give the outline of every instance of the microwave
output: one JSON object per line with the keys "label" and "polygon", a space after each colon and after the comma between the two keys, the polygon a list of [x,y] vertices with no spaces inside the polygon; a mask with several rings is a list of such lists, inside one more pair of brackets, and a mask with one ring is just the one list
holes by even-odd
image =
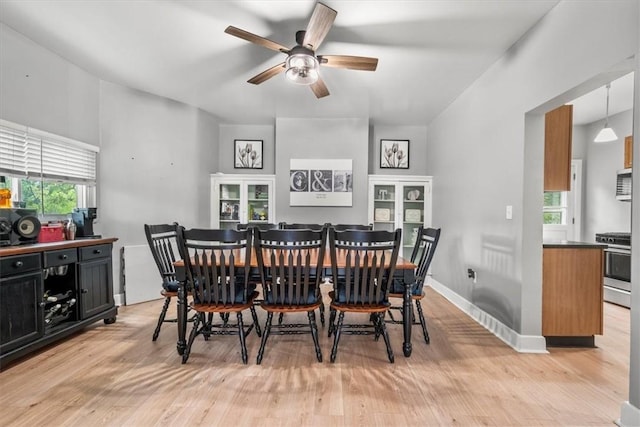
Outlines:
{"label": "microwave", "polygon": [[626,201],[631,201],[632,181],[632,168],[617,170],[616,195],[616,199]]}

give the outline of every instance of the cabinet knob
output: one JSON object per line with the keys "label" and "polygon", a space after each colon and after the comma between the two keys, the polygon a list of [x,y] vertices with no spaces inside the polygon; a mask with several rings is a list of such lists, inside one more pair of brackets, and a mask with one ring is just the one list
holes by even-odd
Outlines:
{"label": "cabinet knob", "polygon": [[88,293],[88,290],[83,288],[82,290],[81,288],[81,293],[85,294]]}
{"label": "cabinet knob", "polygon": [[20,268],[23,267],[24,263],[21,261],[16,261],[14,264],[14,265],[16,268]]}
{"label": "cabinet knob", "polygon": [[65,254],[62,255],[61,254],[59,258],[63,260],[65,260],[69,257]]}
{"label": "cabinet knob", "polygon": [[46,302],[42,301],[44,302],[40,302],[39,305],[40,307],[44,307],[46,306]]}
{"label": "cabinet knob", "polygon": [[94,254],[100,254],[101,252],[101,250],[99,249],[95,249],[94,252]]}

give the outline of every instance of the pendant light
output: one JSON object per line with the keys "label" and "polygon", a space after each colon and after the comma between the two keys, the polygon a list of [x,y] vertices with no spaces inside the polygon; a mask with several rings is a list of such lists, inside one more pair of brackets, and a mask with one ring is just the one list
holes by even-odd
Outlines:
{"label": "pendant light", "polygon": [[618,138],[613,129],[609,127],[608,122],[609,101],[609,97],[610,83],[606,85],[607,92],[606,109],[606,115],[604,128],[598,133],[593,142],[599,143],[604,142],[609,142],[617,140]]}

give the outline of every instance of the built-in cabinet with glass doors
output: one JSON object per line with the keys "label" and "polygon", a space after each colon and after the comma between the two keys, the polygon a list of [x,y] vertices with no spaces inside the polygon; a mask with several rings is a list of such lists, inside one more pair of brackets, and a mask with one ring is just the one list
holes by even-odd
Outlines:
{"label": "built-in cabinet with glass doors", "polygon": [[391,176],[369,175],[369,194],[368,221],[373,224],[374,230],[383,230],[392,231],[398,228],[402,228],[402,248],[400,255],[405,258],[409,259],[416,240],[418,230],[421,225],[431,226],[431,213],[432,209],[431,194],[432,178],[427,176]]}
{"label": "built-in cabinet with glass doors", "polygon": [[212,174],[211,179],[212,204],[211,209],[211,228],[236,229],[237,224],[275,223],[275,199],[274,195],[275,175],[228,175]]}

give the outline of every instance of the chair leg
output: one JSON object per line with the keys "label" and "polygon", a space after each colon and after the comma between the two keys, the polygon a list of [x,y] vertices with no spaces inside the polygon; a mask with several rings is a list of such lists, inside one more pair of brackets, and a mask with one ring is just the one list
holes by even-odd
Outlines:
{"label": "chair leg", "polygon": [[242,313],[239,311],[237,312],[238,332],[240,340],[242,362],[247,365],[248,359],[244,327],[243,324]]}
{"label": "chair leg", "polygon": [[266,343],[270,333],[273,316],[273,312],[267,312],[267,319],[264,330],[262,336],[261,343],[257,357],[256,363],[259,365],[261,363],[263,356]]}
{"label": "chair leg", "polygon": [[197,335],[200,322],[204,319],[204,314],[202,313],[194,318],[193,325],[186,347],[182,355],[182,364],[186,363],[189,357],[192,344],[193,344],[194,340]]}
{"label": "chair leg", "polygon": [[335,329],[335,324],[336,310],[332,308],[330,308],[330,313],[328,331],[328,337],[332,337],[331,336]]}
{"label": "chair leg", "polygon": [[394,356],[393,351],[390,344],[390,341],[387,329],[385,324],[382,320],[381,316],[378,313],[377,317],[377,321],[381,330],[383,338],[385,342],[388,358],[390,362],[390,363],[394,363]]}
{"label": "chair leg", "polygon": [[325,324],[325,309],[324,302],[321,301],[319,312],[320,312],[320,317],[321,323],[324,328]]}
{"label": "chair leg", "polygon": [[317,324],[314,311],[310,311],[306,314],[308,314],[309,323],[311,330],[312,337],[314,342],[315,349],[318,362],[322,362],[322,355],[319,343],[318,334]]}
{"label": "chair leg", "polygon": [[415,301],[419,317],[419,318],[423,333],[426,344],[430,344],[430,339],[427,328],[426,323],[426,321],[423,312],[420,301],[418,300]]}
{"label": "chair leg", "polygon": [[260,326],[258,320],[257,314],[254,306],[252,305],[250,308],[251,313],[253,320],[256,332],[256,334],[259,336],[257,337],[261,337],[261,331]]}
{"label": "chair leg", "polygon": [[331,363],[334,363],[337,355],[337,350],[340,337],[343,324],[344,316],[344,311],[341,311],[338,317],[338,323],[336,328],[334,331],[334,341],[331,354]]}
{"label": "chair leg", "polygon": [[153,335],[152,341],[156,341],[159,335],[161,328],[161,327],[165,320],[166,315],[171,299],[171,297],[165,297],[165,300],[159,317],[158,322]]}
{"label": "chair leg", "polygon": [[229,313],[220,313],[220,317],[223,322],[223,323],[225,326],[228,322],[229,317]]}

